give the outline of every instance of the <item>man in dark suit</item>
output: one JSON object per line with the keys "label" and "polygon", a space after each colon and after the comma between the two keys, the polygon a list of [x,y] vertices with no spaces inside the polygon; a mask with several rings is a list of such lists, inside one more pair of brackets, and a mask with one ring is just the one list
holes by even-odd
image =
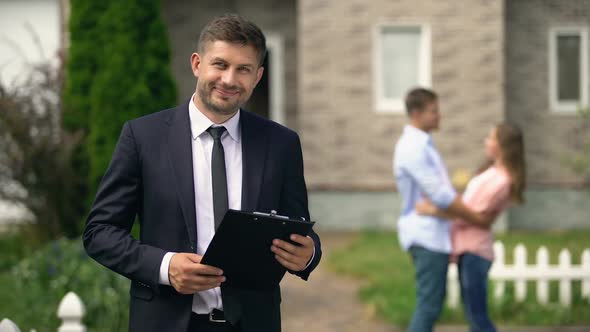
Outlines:
{"label": "man in dark suit", "polygon": [[[191,55],[191,66],[197,81],[196,92],[187,104],[130,121],[124,125],[110,164],[99,187],[95,201],[89,215],[83,237],[85,248],[89,255],[108,268],[131,279],[130,331],[236,331],[249,332],[280,331],[280,290],[278,285],[267,290],[238,289],[224,285],[225,277],[220,269],[199,263],[227,209],[268,212],[275,209],[278,214],[309,220],[306,185],[304,180],[302,151],[298,135],[285,127],[240,109],[248,99],[263,73],[262,65],[266,52],[265,37],[257,26],[236,15],[225,15],[212,20],[201,32],[197,53]],[[306,280],[321,258],[320,238],[313,232],[308,236],[291,235],[291,239],[299,245],[276,239],[269,246],[275,257],[288,271]],[[136,216],[140,223],[140,241],[129,234]]]}

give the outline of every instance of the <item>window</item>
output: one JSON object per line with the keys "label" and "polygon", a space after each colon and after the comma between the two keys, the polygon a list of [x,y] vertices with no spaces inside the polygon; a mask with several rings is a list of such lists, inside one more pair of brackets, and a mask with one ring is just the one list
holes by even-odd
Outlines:
{"label": "window", "polygon": [[578,108],[588,106],[588,37],[587,28],[577,27],[558,27],[550,30],[549,51],[549,62],[550,70],[549,74],[550,92],[549,90],[551,110],[555,112],[575,112]]}
{"label": "window", "polygon": [[398,113],[405,111],[404,98],[409,89],[418,86],[429,87],[431,83],[430,29],[425,25],[412,25],[382,24],[377,26],[375,46],[376,108],[378,112]]}

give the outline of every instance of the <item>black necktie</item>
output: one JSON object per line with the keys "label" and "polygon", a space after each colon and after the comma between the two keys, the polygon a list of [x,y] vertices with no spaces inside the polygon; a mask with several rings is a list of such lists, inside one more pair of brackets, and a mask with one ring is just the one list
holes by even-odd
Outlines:
{"label": "black necktie", "polygon": [[228,202],[227,181],[225,164],[224,149],[221,140],[221,138],[226,129],[225,127],[211,127],[206,130],[212,137],[214,141],[211,158],[212,187],[213,199],[215,229],[216,231],[229,207],[228,206]]}
{"label": "black necktie", "polygon": [[[211,159],[212,187],[214,212],[215,229],[216,231],[229,207],[228,205],[227,182],[225,163],[224,150],[221,140],[221,138],[226,129],[225,127],[211,127],[206,130],[212,137],[214,142]],[[241,312],[241,306],[239,300],[239,296],[233,291],[222,284],[221,289],[222,302],[226,320],[235,326],[240,318]]]}

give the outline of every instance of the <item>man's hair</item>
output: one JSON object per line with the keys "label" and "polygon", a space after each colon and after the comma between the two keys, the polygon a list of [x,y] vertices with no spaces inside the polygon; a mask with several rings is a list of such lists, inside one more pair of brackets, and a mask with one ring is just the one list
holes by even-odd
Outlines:
{"label": "man's hair", "polygon": [[427,104],[436,101],[438,98],[437,94],[433,91],[428,89],[422,88],[415,88],[410,90],[406,96],[405,101],[407,114],[410,115],[414,112],[420,112],[424,111]]}
{"label": "man's hair", "polygon": [[253,23],[236,14],[226,14],[215,18],[206,25],[201,32],[198,43],[198,52],[203,54],[207,43],[217,41],[224,41],[226,42],[252,46],[258,54],[259,65],[263,64],[267,51],[265,37],[260,28]]}

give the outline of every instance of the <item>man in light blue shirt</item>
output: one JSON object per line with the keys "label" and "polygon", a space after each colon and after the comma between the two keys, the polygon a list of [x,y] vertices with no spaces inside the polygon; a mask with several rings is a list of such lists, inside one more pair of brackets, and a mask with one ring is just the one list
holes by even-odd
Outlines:
{"label": "man in light blue shirt", "polygon": [[401,215],[398,222],[398,236],[403,249],[409,251],[416,269],[417,304],[408,331],[415,332],[431,331],[441,312],[446,291],[446,280],[449,257],[451,249],[449,220],[437,217],[416,214],[415,205],[422,200],[429,200],[440,209],[451,215],[473,220],[473,213],[465,207],[450,182],[447,170],[433,142],[430,132],[438,129],[440,118],[437,96],[432,90],[418,88],[410,91],[406,97],[406,108],[410,121],[396,145],[393,163],[397,187],[402,199]]}

